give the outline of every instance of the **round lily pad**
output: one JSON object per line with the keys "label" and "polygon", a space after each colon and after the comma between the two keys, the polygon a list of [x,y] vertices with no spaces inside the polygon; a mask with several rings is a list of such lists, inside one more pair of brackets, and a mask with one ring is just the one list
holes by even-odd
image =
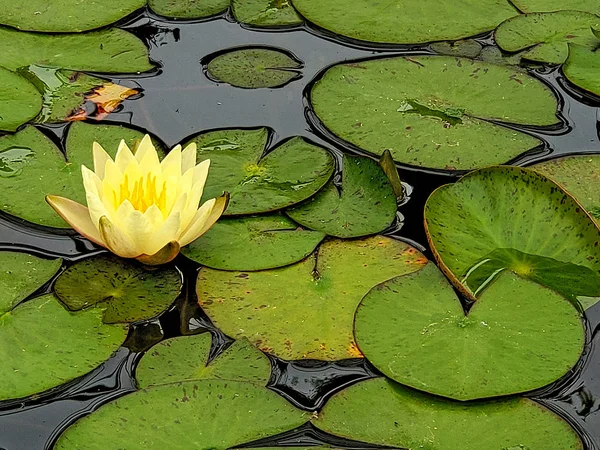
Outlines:
{"label": "round lily pad", "polygon": [[329,235],[344,238],[348,238],[376,234],[388,228],[394,220],[397,208],[396,198],[391,183],[380,166],[373,160],[363,157],[353,157],[344,155],[343,164],[342,185],[340,189],[331,181],[318,193],[304,203],[286,210],[287,214],[300,224],[314,230],[325,232]]}
{"label": "round lily pad", "polygon": [[375,2],[371,0],[330,0],[325,4],[320,0],[292,0],[293,6],[309,21],[334,33],[360,40],[384,43],[409,44],[448,40],[455,40],[479,34],[493,29],[504,20],[517,14],[516,10],[505,0],[464,0],[459,2],[431,0],[383,0]]}
{"label": "round lily pad", "polygon": [[[33,84],[18,74],[4,68],[0,66],[0,130],[11,131],[15,131],[18,127],[37,116],[42,107],[42,97],[40,93]],[[2,155],[0,152],[0,176],[2,176]]]}
{"label": "round lily pad", "polygon": [[560,11],[550,13],[535,13],[516,16],[502,23],[495,32],[496,43],[505,51],[514,52],[526,49],[522,54],[522,58],[533,61],[560,64],[566,61],[569,54],[569,42],[581,45],[593,50],[600,45],[600,41],[591,30],[600,28],[600,18],[594,14],[577,11]]}
{"label": "round lily pad", "polygon": [[78,32],[90,30],[114,23],[137,10],[145,6],[145,0],[110,0],[94,1],[68,0],[29,0],[25,2],[18,2],[7,0],[0,0],[0,24],[7,25],[22,30],[46,32]]}
{"label": "round lily pad", "polygon": [[398,163],[438,169],[463,170],[505,162],[538,145],[540,141],[530,136],[504,127],[489,120],[543,126],[557,123],[556,100],[551,91],[542,83],[519,69],[459,58],[440,56],[416,56],[387,58],[333,66],[312,88],[311,101],[318,118],[332,133],[370,153],[381,155],[387,148]]}
{"label": "round lily pad", "polygon": [[77,313],[68,312],[53,295],[49,294],[21,304],[11,311],[0,315],[0,346],[3,350],[2,363],[0,367],[0,400],[21,398],[42,392],[72,380],[87,373],[109,358],[120,346],[127,334],[127,329],[120,325],[109,325],[103,324],[100,311],[93,308]]}
{"label": "round lily pad", "polygon": [[381,378],[358,383],[334,395],[319,414],[319,418],[312,422],[320,429],[338,436],[380,445],[411,449],[444,450],[583,450],[583,444],[574,430],[557,415],[529,399],[515,397],[504,400],[466,403],[443,399],[419,392]]}
{"label": "round lily pad", "polygon": [[418,270],[427,261],[417,250],[404,243],[385,237],[378,236],[369,238],[349,241],[333,240],[324,242],[310,258],[288,267],[258,272],[228,272],[206,269],[200,271],[197,284],[197,292],[200,305],[216,326],[233,338],[245,337],[262,350],[288,360],[307,359],[336,360],[362,356],[357,350],[352,334],[354,312],[362,297],[375,285],[396,276]]}
{"label": "round lily pad", "polygon": [[157,14],[167,17],[182,19],[199,19],[209,17],[224,12],[229,6],[229,0],[148,0],[149,7]]}
{"label": "round lily pad", "polygon": [[238,22],[261,27],[282,26],[287,26],[300,24],[304,21],[297,13],[291,4],[291,0],[232,0],[232,11],[235,18]]}
{"label": "round lily pad", "polygon": [[585,11],[596,14],[600,13],[600,0],[570,0],[566,2],[562,0],[512,0],[512,3],[521,11],[525,13],[536,12],[546,12],[559,11],[567,9],[570,10]]}
{"label": "round lily pad", "polygon": [[74,312],[94,306],[104,311],[103,318],[104,323],[128,323],[153,318],[165,310],[173,303],[180,293],[182,286],[181,274],[173,268],[146,269],[138,263],[111,256],[102,255],[83,260],[70,267],[59,276],[54,285],[54,293]]}
{"label": "round lily pad", "polygon": [[485,291],[466,315],[459,300],[445,278],[433,263],[428,263],[422,270],[385,282],[371,290],[364,298],[356,313],[355,334],[358,346],[368,360],[384,374],[402,384],[434,394],[459,400],[468,400],[514,394],[533,390],[552,383],[569,372],[579,359],[585,342],[585,332],[579,313],[573,304],[553,291],[509,272],[503,273],[493,285]]}
{"label": "round lily pad", "polygon": [[268,131],[264,128],[253,130],[229,129],[201,134],[184,145],[194,142],[198,145],[198,160],[211,159],[211,165],[207,182],[203,196],[203,201],[220,196],[225,190],[232,195],[225,215],[253,214],[278,210],[300,202],[315,194],[330,178],[334,169],[334,161],[330,153],[322,148],[311,144],[299,137],[293,138],[264,155],[265,147],[268,141]]}
{"label": "round lily pad", "polygon": [[592,297],[600,296],[600,230],[575,200],[555,183],[535,171],[518,167],[498,166],[472,172],[454,184],[440,187],[428,199],[425,208],[425,225],[432,250],[441,267],[453,283],[467,295],[476,299],[504,268],[556,291],[573,301],[580,295]]}
{"label": "round lily pad", "polygon": [[216,82],[224,82],[237,87],[252,89],[261,88],[273,88],[282,86],[301,76],[300,71],[302,64],[282,51],[264,48],[248,48],[237,50],[232,50],[221,54],[210,61],[207,66],[208,73]]}
{"label": "round lily pad", "polygon": [[596,50],[592,50],[578,45],[569,45],[569,55],[567,60],[563,66],[563,70],[564,74],[569,81],[578,87],[600,97],[600,51]]}
{"label": "round lily pad", "polygon": [[182,249],[183,254],[204,266],[224,270],[243,270],[250,271],[269,269],[288,265],[300,261],[313,252],[316,247],[325,237],[325,233],[317,231],[304,230],[291,220],[283,215],[275,214],[251,217],[231,218],[221,219],[206,233],[188,246]]}

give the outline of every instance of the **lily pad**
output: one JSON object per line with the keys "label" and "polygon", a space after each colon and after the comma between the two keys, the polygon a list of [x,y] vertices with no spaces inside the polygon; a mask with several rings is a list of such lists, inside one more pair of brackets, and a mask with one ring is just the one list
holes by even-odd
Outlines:
{"label": "lily pad", "polygon": [[421,270],[383,283],[371,290],[364,298],[356,313],[355,324],[355,336],[360,349],[372,364],[387,376],[400,383],[429,393],[464,401],[526,392],[548,385],[568,373],[580,358],[585,340],[585,331],[577,309],[565,298],[546,288],[509,272],[503,273],[493,285],[487,289],[466,315],[459,300],[445,278],[433,263],[429,263]]}
{"label": "lily pad", "polygon": [[237,50],[232,50],[215,57],[208,63],[207,68],[208,73],[215,81],[228,83],[233,86],[251,89],[280,87],[301,76],[300,71],[302,64],[282,51],[264,48],[248,48]]}
{"label": "lily pad", "polygon": [[332,133],[370,153],[380,155],[388,148],[397,162],[410,165],[449,170],[465,170],[492,164],[503,163],[540,144],[540,140],[489,121],[543,126],[557,123],[557,102],[551,91],[542,83],[519,69],[459,58],[439,56],[387,58],[333,66],[314,86],[311,93],[311,101],[318,118]]}
{"label": "lily pad", "polygon": [[139,264],[111,256],[102,255],[77,262],[62,273],[55,282],[54,291],[58,298],[74,312],[93,306],[103,311],[103,323],[128,323],[153,318],[168,308],[180,294],[182,286],[181,276],[175,268],[159,268],[149,271]]}
{"label": "lily pad", "polygon": [[115,28],[82,34],[70,34],[56,35],[22,32],[0,26],[0,66],[13,70],[35,64],[41,66],[83,71],[114,73],[131,72],[135,73],[150,70],[153,66],[148,59],[148,50],[144,43],[131,33]]}
{"label": "lily pad", "polygon": [[167,17],[182,19],[199,19],[209,17],[224,12],[229,6],[229,0],[148,0],[149,7],[157,14]]}
{"label": "lily pad", "polygon": [[506,0],[463,0],[459,2],[454,1],[422,0],[385,0],[374,2],[370,0],[328,0],[325,8],[322,0],[292,0],[293,6],[309,21],[334,33],[360,40],[384,43],[405,44],[414,44],[434,41],[455,40],[479,34],[493,29],[504,20],[518,13]]}
{"label": "lily pad", "polygon": [[561,0],[512,0],[512,3],[521,11],[525,13],[536,12],[546,12],[559,11],[567,9],[570,10],[585,11],[596,14],[600,13],[600,0],[568,0],[568,2]]}
{"label": "lily pad", "polygon": [[[75,423],[58,440],[55,449],[60,450],[83,448],[105,450],[126,448],[163,449],[175,441],[180,448],[207,448],[221,450],[293,429],[307,421],[307,414],[295,408],[275,393],[265,388],[270,374],[270,365],[266,357],[245,342],[235,343],[221,356],[206,367],[210,336],[205,334],[167,340],[150,350],[141,360],[138,375],[143,389],[104,405],[97,411]],[[236,426],[231,426],[234,417]]]}
{"label": "lily pad", "polygon": [[245,337],[262,350],[287,360],[306,359],[336,360],[362,356],[357,350],[352,334],[354,312],[362,297],[375,285],[396,276],[413,272],[421,268],[426,260],[417,250],[404,243],[385,237],[377,236],[365,239],[349,241],[333,240],[324,242],[310,258],[288,267],[258,272],[228,272],[205,269],[200,270],[197,285],[197,292],[200,305],[216,326],[233,338]]}
{"label": "lily pad", "polygon": [[495,32],[496,43],[504,50],[510,52],[525,50],[522,54],[522,58],[533,61],[560,64],[566,61],[569,54],[569,43],[579,44],[593,50],[600,45],[600,41],[591,30],[600,28],[600,18],[594,14],[577,11],[560,11],[548,13],[535,13],[516,16],[502,23]]}
{"label": "lily pad", "polygon": [[600,97],[600,51],[595,50],[593,51],[584,47],[576,45],[569,45],[569,56],[566,62],[563,66],[563,70],[564,74],[569,81],[580,88],[590,92]]}
{"label": "lily pad", "polygon": [[183,254],[204,266],[224,270],[243,270],[250,271],[270,269],[288,265],[300,261],[313,252],[316,247],[325,237],[325,233],[301,229],[295,222],[282,215],[275,214],[252,217],[232,218],[225,218],[220,220],[206,233],[188,246],[182,249]]}
{"label": "lily pad", "polygon": [[564,296],[572,300],[581,295],[593,297],[600,295],[600,284],[597,280],[600,274],[600,231],[576,201],[556,184],[535,171],[518,167],[501,166],[483,169],[470,173],[454,184],[440,187],[428,199],[425,208],[425,224],[432,250],[442,269],[454,284],[473,300],[487,288],[504,267],[526,278],[554,289]]}
{"label": "lily pad", "polygon": [[45,391],[72,380],[87,373],[109,358],[120,346],[127,334],[127,329],[120,325],[106,325],[102,323],[101,312],[93,308],[75,314],[67,311],[53,295],[49,294],[21,304],[11,311],[0,315],[0,348],[3,354],[0,369],[0,400],[22,398]]}
{"label": "lily pad", "polygon": [[334,395],[313,423],[322,430],[344,438],[359,440],[375,444],[411,449],[444,450],[532,450],[536,449],[553,450],[583,450],[583,444],[574,430],[564,421],[552,412],[529,399],[515,397],[504,400],[465,403],[447,400],[421,393],[384,379],[373,379],[356,384]]}
{"label": "lily pad", "polygon": [[397,208],[396,197],[389,180],[380,166],[373,160],[363,157],[355,157],[344,155],[343,163],[342,186],[340,190],[332,181],[321,191],[301,205],[289,209],[285,212],[300,224],[314,230],[325,232],[329,235],[344,238],[348,238],[376,234],[388,228],[394,220]]}
{"label": "lily pad", "polygon": [[284,26],[296,25],[300,24],[304,21],[297,13],[290,2],[292,0],[232,0],[232,11],[235,18],[238,22],[261,27]]}
{"label": "lily pad", "polygon": [[219,197],[225,190],[231,194],[230,203],[224,215],[252,214],[278,210],[300,202],[315,194],[330,178],[334,169],[334,161],[330,153],[322,148],[311,144],[299,137],[293,138],[264,155],[264,150],[268,140],[268,131],[264,128],[253,130],[229,129],[201,134],[184,145],[194,142],[198,145],[198,160],[211,159],[211,165],[203,200]]}
{"label": "lily pad", "polygon": [[20,126],[37,116],[42,107],[42,96],[33,84],[18,74],[6,69],[0,66],[0,130],[10,131],[14,131]]}
{"label": "lily pad", "polygon": [[473,39],[466,39],[453,42],[444,41],[432,43],[429,48],[442,55],[445,55],[459,57],[476,58],[481,52],[483,47],[480,43]]}
{"label": "lily pad", "polygon": [[146,0],[104,0],[100,1],[62,0],[29,0],[25,2],[18,2],[7,0],[0,0],[0,24],[7,25],[21,30],[47,32],[80,32],[102,27],[113,23],[145,6]]}

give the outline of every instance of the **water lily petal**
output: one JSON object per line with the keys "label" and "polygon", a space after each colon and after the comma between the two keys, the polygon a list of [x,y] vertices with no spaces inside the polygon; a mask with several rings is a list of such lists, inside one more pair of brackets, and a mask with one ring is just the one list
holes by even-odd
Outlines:
{"label": "water lily petal", "polygon": [[[156,150],[149,137],[148,139],[149,144],[144,144],[143,148],[141,143],[138,152],[143,150],[143,155],[139,159],[136,154],[136,158],[139,162],[140,169],[143,173],[147,173],[160,174],[160,163],[157,151]],[[142,143],[146,140],[145,136]]]}
{"label": "water lily petal", "polygon": [[178,145],[170,151],[162,161],[160,164],[163,178],[167,179],[172,177],[181,178],[182,156],[181,151],[181,147],[182,146]]}
{"label": "water lily petal", "polygon": [[151,265],[158,265],[167,263],[171,261],[176,257],[180,250],[180,244],[176,241],[172,241],[168,243],[156,253],[152,255],[142,255],[136,258],[139,261],[144,264]]}
{"label": "water lily petal", "polygon": [[109,220],[107,216],[102,216],[99,221],[99,229],[103,240],[109,250],[119,256],[126,258],[134,258],[142,254],[136,246],[132,239],[125,234],[115,225]]}
{"label": "water lily petal", "polygon": [[72,200],[58,196],[47,195],[46,200],[51,207],[74,229],[89,240],[104,247],[105,246],[100,233],[91,220],[88,208]]}
{"label": "water lily petal", "polygon": [[92,192],[96,195],[100,195],[103,189],[102,182],[98,176],[84,165],[82,165],[81,168],[82,175],[84,187],[86,192]]}
{"label": "water lily petal", "polygon": [[162,226],[165,220],[165,217],[161,211],[157,206],[153,204],[145,211],[144,215],[148,221],[155,231]]}
{"label": "water lily petal", "polygon": [[97,195],[92,192],[86,192],[86,196],[87,204],[89,210],[89,214],[93,223],[95,227],[99,228],[99,221],[102,216],[107,216],[112,218],[112,212],[108,210],[98,195]]}
{"label": "water lily petal", "polygon": [[203,187],[207,178],[210,165],[210,159],[208,159],[203,161],[194,167],[194,172],[193,183],[195,184],[201,182]]}
{"label": "water lily petal", "polygon": [[[227,207],[229,200],[229,194],[227,193],[217,198],[209,200],[202,205],[191,224],[183,234],[179,240],[179,242],[182,247],[195,240],[211,228],[223,213]],[[208,214],[201,210],[206,207],[210,208]]]}
{"label": "water lily petal", "polygon": [[155,151],[154,146],[149,135],[147,133],[142,139],[138,145],[135,151],[135,157],[139,164],[140,163],[148,151]]}
{"label": "water lily petal", "polygon": [[136,246],[142,253],[146,253],[144,250],[148,244],[150,242],[154,239],[155,229],[146,216],[140,211],[136,210],[128,200],[125,200],[119,207],[115,215],[115,224],[128,236],[129,236]]}
{"label": "water lily petal", "polygon": [[123,174],[116,164],[111,159],[107,160],[105,165],[104,180],[108,180],[112,185],[116,187],[120,186],[123,179]]}
{"label": "water lily petal", "polygon": [[103,148],[99,143],[95,142],[93,144],[93,159],[94,171],[100,179],[103,179],[105,170],[106,162],[107,160],[111,159],[107,152]]}
{"label": "water lily petal", "polygon": [[181,217],[180,213],[174,213],[169,216],[161,227],[157,230],[155,232],[151,241],[146,244],[143,249],[145,254],[151,255],[157,252],[168,243],[177,239],[181,225]]}
{"label": "water lily petal", "polygon": [[120,142],[115,158],[115,163],[122,173],[124,173],[131,162],[137,163],[137,162],[133,154],[123,139]]}
{"label": "water lily petal", "polygon": [[203,192],[203,183],[198,182],[192,187],[188,189],[189,194],[188,197],[188,201],[183,213],[183,218],[182,222],[184,223],[186,228],[190,224],[199,207],[200,202]]}
{"label": "water lily petal", "polygon": [[191,143],[185,147],[182,153],[182,163],[181,172],[184,173],[193,168],[196,164],[197,147],[196,143]]}

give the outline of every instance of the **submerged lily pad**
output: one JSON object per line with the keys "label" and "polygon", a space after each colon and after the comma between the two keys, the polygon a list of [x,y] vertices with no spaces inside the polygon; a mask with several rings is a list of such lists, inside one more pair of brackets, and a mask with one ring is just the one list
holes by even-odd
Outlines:
{"label": "submerged lily pad", "polygon": [[[42,96],[33,84],[18,74],[0,66],[0,130],[10,131],[14,131],[20,126],[37,116],[42,107]],[[0,153],[0,162],[2,157]]]}
{"label": "submerged lily pad", "polygon": [[514,5],[521,11],[525,13],[536,12],[546,12],[559,11],[567,9],[569,10],[586,11],[591,13],[600,14],[600,0],[569,0],[566,2],[563,0],[511,0]]}
{"label": "submerged lily pad", "polygon": [[460,170],[506,162],[541,143],[538,139],[490,122],[495,121],[543,126],[557,123],[556,100],[549,87],[518,69],[459,58],[436,56],[387,58],[333,66],[314,86],[311,93],[311,102],[318,117],[332,133],[370,153],[380,155],[388,148],[396,162],[439,169]]}
{"label": "submerged lily pad", "polygon": [[198,144],[198,160],[211,159],[211,166],[202,201],[217,197],[226,191],[232,195],[225,215],[253,214],[278,210],[300,202],[315,194],[330,178],[334,169],[334,161],[330,153],[322,148],[311,144],[299,137],[293,138],[264,155],[264,150],[268,140],[268,131],[264,128],[254,130],[231,129],[204,133],[189,141]]}
{"label": "submerged lily pad", "polygon": [[580,88],[590,92],[600,97],[600,51],[596,50],[592,50],[578,45],[569,45],[569,56],[566,62],[563,66],[563,71],[567,79],[572,83]]}
{"label": "submerged lily pad", "polygon": [[58,298],[74,312],[94,306],[103,311],[103,323],[128,323],[153,318],[168,308],[175,300],[180,293],[182,286],[181,276],[175,268],[157,268],[152,270],[146,269],[140,264],[111,256],[102,255],[83,260],[74,264],[61,274],[55,282],[54,291]]}
{"label": "submerged lily pad", "polygon": [[428,199],[425,208],[425,221],[428,238],[435,256],[445,273],[456,286],[473,299],[481,294],[503,269],[509,269],[524,277],[553,289],[573,301],[580,295],[594,297],[600,295],[600,230],[571,196],[554,183],[535,171],[518,167],[501,166],[483,169],[470,173],[454,184],[440,187]]}
{"label": "submerged lily pad", "polygon": [[577,362],[583,350],[585,331],[577,310],[567,299],[550,290],[510,272],[505,273],[483,294],[466,315],[460,302],[449,284],[433,263],[429,263],[419,271],[393,279],[374,288],[363,299],[357,311],[355,321],[355,335],[359,348],[370,362],[387,376],[404,385],[434,394],[459,400],[468,400],[514,394],[532,390],[548,385],[568,373]]}
{"label": "submerged lily pad", "polygon": [[209,17],[224,12],[229,6],[229,0],[148,0],[149,7],[157,14],[167,17],[182,19],[199,19]]}
{"label": "submerged lily pad", "polygon": [[290,2],[292,0],[232,0],[232,11],[235,18],[239,22],[262,27],[279,26],[287,26],[300,24],[304,21],[297,13]]}
{"label": "submerged lily pad", "polygon": [[295,222],[282,215],[275,214],[252,217],[232,218],[225,218],[218,221],[209,231],[186,247],[181,250],[183,254],[204,266],[224,270],[242,270],[251,271],[269,269],[288,265],[300,261],[313,252],[316,247],[325,237],[325,233],[301,229]]}
{"label": "submerged lily pad", "polygon": [[449,42],[445,41],[432,43],[429,48],[442,55],[461,57],[474,58],[478,56],[482,50],[483,47],[480,43],[473,39],[466,39],[453,42]]}
{"label": "submerged lily pad", "polygon": [[301,63],[279,50],[263,48],[245,48],[247,49],[234,50],[221,54],[210,61],[207,66],[207,71],[212,78],[219,82],[224,82],[237,87],[253,89],[260,88],[269,88],[280,87],[301,76],[299,71],[302,67]]}
{"label": "submerged lily pad", "polygon": [[[225,450],[236,445],[274,435],[297,427],[307,421],[307,414],[295,408],[275,393],[265,388],[270,374],[270,365],[268,359],[246,342],[236,342],[222,355],[206,366],[210,341],[209,334],[166,340],[151,349],[142,359],[137,372],[142,389],[105,405],[90,415],[78,421],[59,438],[54,449],[61,450],[84,448],[89,450],[100,449],[144,448],[150,450],[165,449],[165,443],[177,442],[177,447]],[[232,427],[232,417],[236,422]]]}
{"label": "submerged lily pad", "polygon": [[394,220],[397,207],[396,198],[391,183],[380,166],[373,160],[363,157],[355,157],[344,155],[341,193],[332,181],[316,195],[300,205],[287,210],[287,214],[300,224],[314,230],[325,232],[329,235],[344,238],[357,237],[366,235],[377,234],[390,226]]}
{"label": "submerged lily pad", "polygon": [[404,243],[385,237],[377,236],[365,239],[349,241],[333,240],[325,242],[310,258],[288,267],[258,272],[228,272],[205,269],[200,270],[197,285],[197,292],[200,305],[216,326],[233,338],[245,337],[261,349],[285,359],[312,359],[335,360],[362,356],[356,348],[352,334],[354,312],[362,297],[375,285],[396,276],[415,271],[422,267],[426,260],[417,250]]}
{"label": "submerged lily pad", "polygon": [[410,449],[445,450],[583,450],[583,445],[576,432],[556,414],[528,399],[515,397],[504,400],[465,403],[447,400],[421,393],[384,379],[373,379],[356,384],[334,395],[313,423],[322,430],[344,438],[364,441],[370,443]]}
{"label": "submerged lily pad", "polygon": [[533,61],[560,64],[566,61],[569,54],[569,43],[575,43],[593,50],[600,45],[600,41],[591,30],[600,28],[600,19],[597,15],[578,11],[560,11],[551,13],[535,13],[516,16],[502,23],[495,32],[496,43],[504,50],[510,52],[525,50],[522,54],[522,58]]}

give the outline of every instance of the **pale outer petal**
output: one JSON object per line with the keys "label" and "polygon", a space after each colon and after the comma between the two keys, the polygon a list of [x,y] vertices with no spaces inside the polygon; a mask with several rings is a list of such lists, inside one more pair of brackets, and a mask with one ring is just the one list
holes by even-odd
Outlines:
{"label": "pale outer petal", "polygon": [[105,247],[106,245],[103,241],[100,233],[91,220],[88,208],[72,200],[63,197],[48,195],[45,199],[57,213],[61,217],[74,229],[89,240],[101,246]]}
{"label": "pale outer petal", "polygon": [[129,201],[125,200],[119,207],[115,214],[115,225],[119,227],[134,243],[141,253],[147,253],[145,248],[149,246],[153,249],[152,242],[154,238],[156,230],[142,212],[135,210]]}
{"label": "pale outer petal", "polygon": [[99,221],[102,216],[107,216],[112,217],[111,214],[102,201],[99,196],[91,192],[86,192],[86,196],[89,213],[91,219],[95,226],[99,228]]}
{"label": "pale outer petal", "polygon": [[180,246],[184,246],[195,240],[211,228],[222,214],[227,206],[229,199],[229,195],[227,194],[216,199],[211,199],[207,201],[201,206],[188,229],[183,233],[179,240]]}
{"label": "pale outer petal", "polygon": [[191,143],[185,147],[182,153],[182,168],[181,170],[183,174],[190,169],[191,169],[196,165],[196,161],[197,147],[196,143]]}
{"label": "pale outer petal", "polygon": [[115,158],[115,163],[122,173],[126,173],[125,172],[128,166],[132,162],[137,162],[133,154],[123,139],[120,142]]}
{"label": "pale outer petal", "polygon": [[134,258],[142,254],[142,253],[136,246],[134,242],[105,216],[100,218],[99,227],[102,238],[106,244],[107,248],[112,252],[119,256],[126,258]]}
{"label": "pale outer petal", "polygon": [[89,192],[93,193],[98,196],[99,196],[103,189],[102,186],[102,182],[98,176],[84,165],[82,165],[81,168],[83,182],[86,193]]}
{"label": "pale outer petal", "polygon": [[174,178],[180,178],[182,173],[181,171],[182,163],[181,147],[182,146],[178,145],[170,151],[160,164],[162,174],[165,179]]}
{"label": "pale outer petal", "polygon": [[177,239],[181,225],[181,217],[179,213],[175,213],[170,215],[161,227],[155,232],[151,242],[148,243],[144,248],[144,253],[150,255],[154,254],[157,252],[168,243]]}
{"label": "pale outer petal", "polygon": [[117,187],[121,185],[123,178],[123,174],[113,161],[110,158],[106,163],[105,168],[104,179],[110,182],[113,186]]}
{"label": "pale outer petal", "polygon": [[[154,174],[160,174],[160,163],[157,151],[154,147],[149,138],[148,139],[149,144],[144,144],[143,148],[141,143],[137,154],[136,155],[136,158],[139,162],[140,170],[144,173],[150,172]],[[143,155],[138,159],[138,155],[140,151],[143,151]],[[144,141],[146,138],[144,136]]]}
{"label": "pale outer petal", "polygon": [[103,179],[104,177],[106,162],[107,160],[111,159],[107,152],[105,151],[99,143],[95,142],[93,144],[93,157],[94,171],[100,179]]}
{"label": "pale outer petal", "polygon": [[190,192],[188,196],[188,201],[183,213],[182,220],[183,229],[187,228],[192,221],[199,207],[200,202],[203,191],[203,187],[201,183],[198,183],[189,189]]}
{"label": "pale outer petal", "polygon": [[194,167],[194,171],[193,184],[200,182],[204,185],[208,176],[208,173],[211,161],[208,159],[201,162],[201,163]]}
{"label": "pale outer petal", "polygon": [[148,151],[153,150],[155,151],[154,146],[149,135],[147,133],[142,139],[139,144],[135,152],[135,156],[137,161],[140,162]]}

